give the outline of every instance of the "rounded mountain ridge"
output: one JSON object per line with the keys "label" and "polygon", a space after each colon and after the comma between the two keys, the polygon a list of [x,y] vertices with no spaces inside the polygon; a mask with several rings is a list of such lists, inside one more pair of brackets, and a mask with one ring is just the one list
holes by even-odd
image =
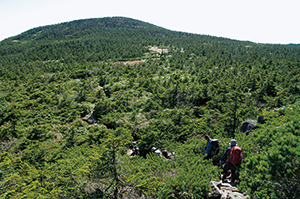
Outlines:
{"label": "rounded mountain ridge", "polygon": [[117,29],[136,30],[159,31],[167,31],[167,29],[145,22],[130,18],[122,17],[107,17],[103,18],[95,18],[75,20],[69,22],[65,22],[58,24],[43,26],[34,28],[24,32],[14,37],[9,38],[8,40],[22,41],[34,39],[35,40],[44,40],[42,39],[50,40],[75,39],[81,37],[95,35],[100,34],[105,31],[113,30]]}

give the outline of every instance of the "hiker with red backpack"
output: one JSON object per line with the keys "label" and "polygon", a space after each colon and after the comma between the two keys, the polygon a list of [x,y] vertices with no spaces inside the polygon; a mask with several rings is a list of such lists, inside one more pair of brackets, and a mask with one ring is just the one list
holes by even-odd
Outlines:
{"label": "hiker with red backpack", "polygon": [[222,156],[220,160],[220,162],[221,166],[224,161],[225,163],[225,164],[223,168],[223,174],[222,181],[226,183],[227,173],[230,169],[231,173],[231,182],[234,183],[235,179],[235,174],[237,169],[240,165],[242,160],[242,149],[239,147],[235,145],[237,145],[237,141],[233,139],[232,139],[230,143],[231,146],[228,148]]}

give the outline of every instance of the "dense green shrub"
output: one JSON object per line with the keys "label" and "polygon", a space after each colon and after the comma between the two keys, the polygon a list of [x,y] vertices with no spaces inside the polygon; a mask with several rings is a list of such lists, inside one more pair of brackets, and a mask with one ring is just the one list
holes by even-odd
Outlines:
{"label": "dense green shrub", "polygon": [[[35,28],[0,42],[0,198],[151,198],[205,198],[209,191],[209,180],[220,180],[218,161],[231,139],[235,138],[243,151],[244,158],[240,171],[238,188],[253,198],[296,198],[299,194],[299,135],[299,60],[300,50],[299,45],[272,45],[238,41],[222,38],[172,31],[139,21],[121,17],[81,20],[49,26]],[[220,141],[221,152],[208,162],[203,160],[205,141],[202,136],[206,133]],[[248,136],[239,131],[243,120],[255,119],[262,114],[266,122]],[[152,153],[152,146],[175,153],[172,159],[157,156]],[[133,146],[133,141],[137,142],[141,156],[126,155]],[[91,112],[96,119],[95,123],[87,123],[85,117]],[[169,50],[162,53],[151,50],[152,46]],[[125,61],[136,61],[135,64],[126,64]]]}

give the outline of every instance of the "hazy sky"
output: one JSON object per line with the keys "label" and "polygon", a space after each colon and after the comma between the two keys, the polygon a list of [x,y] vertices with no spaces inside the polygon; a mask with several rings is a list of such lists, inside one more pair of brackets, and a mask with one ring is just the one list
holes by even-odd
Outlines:
{"label": "hazy sky", "polygon": [[267,43],[286,44],[291,43],[300,44],[300,28],[299,24],[300,16],[300,0],[180,0],[150,0],[146,1],[142,0],[0,0],[0,41],[6,38],[17,35],[32,28],[46,25],[50,25],[80,19],[119,16],[128,17],[150,23],[167,29],[179,31],[223,37],[233,39],[250,41],[260,43]]}

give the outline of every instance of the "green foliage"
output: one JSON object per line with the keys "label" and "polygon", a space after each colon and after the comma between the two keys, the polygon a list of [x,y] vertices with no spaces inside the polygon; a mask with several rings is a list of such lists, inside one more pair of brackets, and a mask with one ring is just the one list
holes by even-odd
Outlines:
{"label": "green foliage", "polygon": [[[299,142],[299,124],[298,120],[295,120],[298,116],[299,107],[293,107],[294,110],[285,109],[286,114],[285,116],[274,119],[268,121],[267,126],[243,140],[244,148],[246,151],[247,156],[244,161],[244,165],[240,176],[242,181],[240,187],[242,190],[246,191],[255,198],[260,198],[264,197],[273,198],[292,198],[300,193],[299,186],[299,178],[300,174],[299,167],[299,151],[300,147]],[[275,115],[279,113],[271,112]]]}
{"label": "green foliage", "polygon": [[73,79],[81,78],[85,79],[86,78],[89,76],[90,76],[90,75],[89,71],[81,69],[80,70],[74,71],[70,76],[70,78],[75,78]]}
{"label": "green foliage", "polygon": [[186,151],[182,149],[177,151],[176,152],[176,161],[173,162],[174,168],[169,171],[165,179],[165,185],[160,192],[160,198],[204,198],[207,196],[210,185],[209,180],[217,179],[219,174],[219,169],[210,162],[206,162],[200,157],[196,155],[190,151]]}
{"label": "green foliage", "polygon": [[[225,151],[231,139],[236,138],[243,151],[244,158],[239,177],[239,189],[246,192],[253,198],[293,198],[299,194],[299,106],[299,94],[300,50],[299,45],[268,45],[172,31],[139,21],[120,17],[82,20],[36,28],[0,42],[0,159],[0,198],[167,198],[205,198],[209,190],[209,180],[220,180],[220,170],[216,165],[222,153],[207,161],[203,161],[205,141],[202,137],[205,133],[220,140],[221,152]],[[242,123],[245,119],[255,119],[262,114],[266,122],[248,136],[238,131]],[[176,156],[172,159],[165,159],[152,154],[152,147],[174,151]],[[132,141],[136,141],[140,149],[141,157],[125,155],[133,146]],[[95,123],[86,123],[87,114],[96,118]],[[152,47],[168,50],[161,53],[154,51]],[[132,65],[122,61],[135,61]]]}

